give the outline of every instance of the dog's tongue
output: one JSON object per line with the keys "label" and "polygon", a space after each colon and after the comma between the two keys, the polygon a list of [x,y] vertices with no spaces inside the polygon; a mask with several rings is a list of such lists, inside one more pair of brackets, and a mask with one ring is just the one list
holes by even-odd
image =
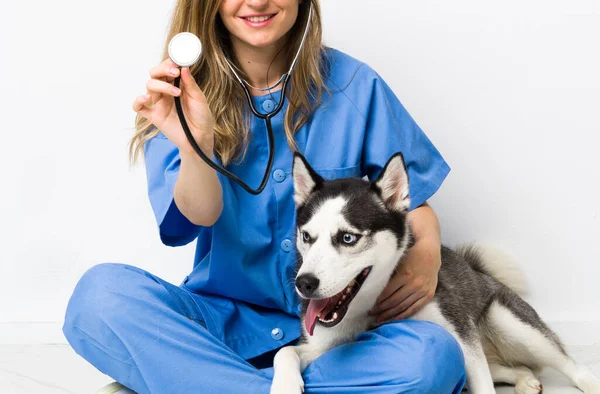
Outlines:
{"label": "dog's tongue", "polygon": [[324,299],[311,299],[308,305],[305,318],[305,326],[310,336],[312,336],[318,319],[318,315],[322,314],[323,317],[332,310],[336,305],[341,296],[336,295],[336,296]]}
{"label": "dog's tongue", "polygon": [[305,318],[305,325],[308,332],[311,337],[314,331],[314,328],[317,322],[319,313],[324,310],[328,303],[330,299],[311,299],[308,305]]}

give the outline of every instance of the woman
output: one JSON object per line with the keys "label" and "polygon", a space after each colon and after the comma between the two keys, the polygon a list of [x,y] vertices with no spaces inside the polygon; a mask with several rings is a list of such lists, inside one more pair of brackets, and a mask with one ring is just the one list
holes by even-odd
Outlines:
{"label": "woman", "polygon": [[[322,46],[320,12],[317,0],[178,0],[168,38],[187,30],[199,36],[204,46],[201,60],[191,68],[178,69],[165,53],[163,62],[151,70],[146,94],[137,98],[132,107],[139,114],[131,150],[134,161],[140,149],[144,148],[150,198],[162,242],[174,247],[198,240],[193,270],[178,288],[136,267],[107,263],[92,268],[80,279],[67,309],[64,332],[74,349],[97,368],[138,393],[268,393],[272,376],[272,358],[277,349],[299,338],[299,302],[294,289],[294,209],[291,174],[293,151],[298,149],[324,178],[377,176],[392,153],[403,151],[411,181],[411,223],[417,240],[372,311],[384,325],[359,337],[357,342],[334,349],[311,364],[303,374],[308,393],[360,392],[365,393],[459,393],[465,380],[462,354],[453,338],[437,325],[405,319],[429,301],[435,290],[440,262],[440,233],[436,215],[426,201],[439,188],[450,168],[380,77],[366,65],[342,53]],[[179,95],[191,130],[201,149],[255,188],[260,183],[268,156],[265,122],[249,114],[244,93],[224,59],[229,59],[251,87],[256,107],[269,113],[281,99],[281,85],[267,91],[259,90],[275,83],[291,64],[308,23],[308,35],[286,93],[289,102],[273,120],[275,156],[272,174],[264,191],[255,197],[205,164],[195,153],[184,135],[173,104],[173,96]],[[173,87],[173,79],[181,75],[181,91]]]}

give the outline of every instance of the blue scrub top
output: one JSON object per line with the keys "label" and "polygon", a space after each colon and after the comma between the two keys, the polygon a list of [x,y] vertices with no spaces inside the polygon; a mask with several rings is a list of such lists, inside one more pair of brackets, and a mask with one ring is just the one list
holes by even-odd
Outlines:
{"label": "blue scrub top", "polygon": [[[203,296],[200,308],[204,316],[207,329],[245,359],[252,358],[297,339],[300,335],[299,302],[294,287],[295,264],[295,214],[292,174],[293,153],[287,143],[283,125],[286,106],[272,121],[275,138],[275,156],[272,172],[265,190],[258,196],[251,195],[234,182],[219,174],[223,191],[224,209],[218,221],[211,227],[196,226],[185,218],[174,203],[173,193],[180,166],[179,150],[161,133],[146,143],[145,152],[149,197],[157,221],[162,242],[170,246],[181,246],[197,239],[194,267],[181,286]],[[331,93],[325,93],[322,103],[295,136],[299,150],[318,173],[326,179],[345,177],[363,177],[376,178],[390,157],[399,150],[404,153],[410,180],[411,209],[421,205],[437,191],[450,169],[438,151],[410,116],[389,87],[375,71],[365,64],[337,50],[328,49],[326,55],[331,64],[326,84]],[[253,116],[250,122],[250,139],[245,161],[227,168],[252,187],[257,187],[264,173],[268,155],[267,131],[264,121]],[[272,94],[254,98],[257,108],[269,113],[280,98],[280,91]]]}

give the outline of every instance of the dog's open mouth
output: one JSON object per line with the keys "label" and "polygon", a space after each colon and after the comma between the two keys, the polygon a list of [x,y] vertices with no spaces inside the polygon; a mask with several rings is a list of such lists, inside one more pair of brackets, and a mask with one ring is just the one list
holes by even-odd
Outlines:
{"label": "dog's open mouth", "polygon": [[356,295],[369,274],[372,267],[368,267],[361,271],[361,273],[354,279],[339,293],[332,297],[323,299],[311,299],[307,308],[305,319],[305,324],[308,334],[312,336],[317,322],[326,327],[332,327],[341,322],[347,311],[350,303]]}

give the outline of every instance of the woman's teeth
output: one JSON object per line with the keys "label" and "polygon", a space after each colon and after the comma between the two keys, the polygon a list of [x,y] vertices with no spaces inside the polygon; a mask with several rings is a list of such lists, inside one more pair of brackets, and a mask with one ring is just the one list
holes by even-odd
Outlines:
{"label": "woman's teeth", "polygon": [[270,16],[259,16],[247,17],[246,19],[251,22],[256,23],[264,22],[272,17],[272,15]]}

